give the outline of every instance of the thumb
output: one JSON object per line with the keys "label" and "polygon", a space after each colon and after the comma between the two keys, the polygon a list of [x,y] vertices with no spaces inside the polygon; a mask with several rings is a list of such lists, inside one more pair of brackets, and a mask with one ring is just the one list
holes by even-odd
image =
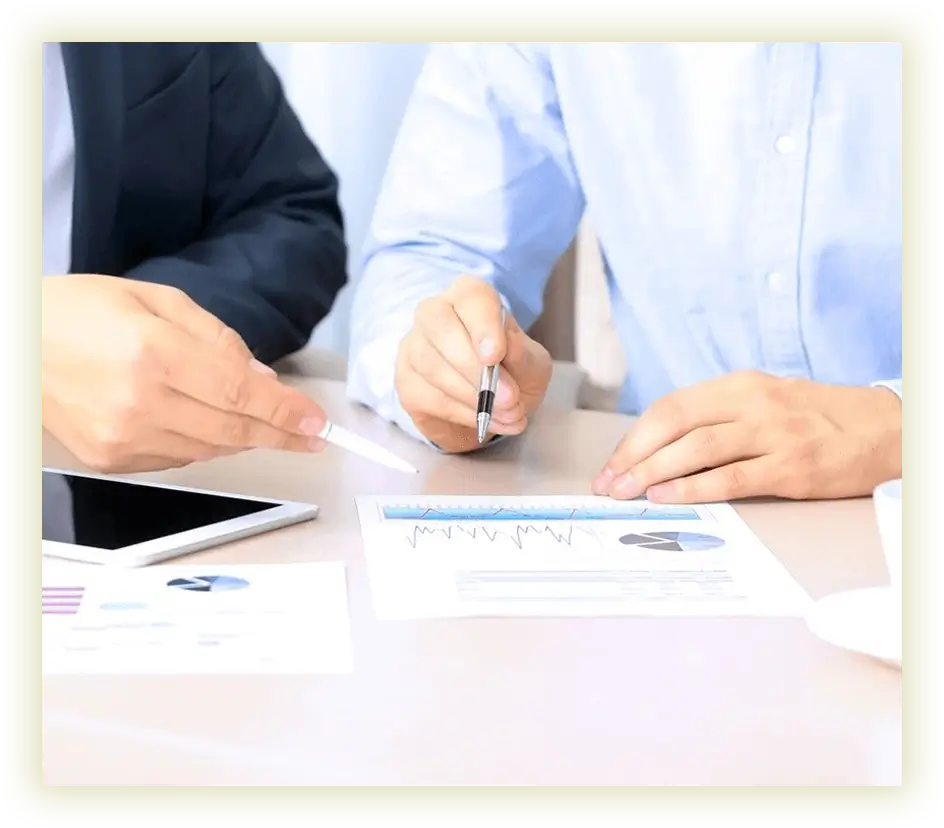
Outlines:
{"label": "thumb", "polygon": [[497,291],[485,284],[481,284],[477,289],[468,291],[457,298],[453,304],[454,310],[468,333],[478,356],[483,365],[494,365],[500,363],[505,357],[507,351],[506,312]]}

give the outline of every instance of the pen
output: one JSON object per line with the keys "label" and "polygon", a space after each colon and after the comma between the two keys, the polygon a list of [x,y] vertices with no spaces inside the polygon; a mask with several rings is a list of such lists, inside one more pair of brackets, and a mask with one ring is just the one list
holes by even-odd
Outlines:
{"label": "pen", "polygon": [[[485,440],[490,424],[499,378],[499,365],[490,366],[483,366],[480,381],[480,387],[477,400],[476,419],[478,444],[482,444]],[[505,309],[503,305],[501,312],[501,322],[503,328],[505,321]]]}
{"label": "pen", "polygon": [[334,423],[327,422],[324,427],[318,435],[323,440],[393,469],[407,473],[414,474],[419,473],[417,469],[385,448]]}

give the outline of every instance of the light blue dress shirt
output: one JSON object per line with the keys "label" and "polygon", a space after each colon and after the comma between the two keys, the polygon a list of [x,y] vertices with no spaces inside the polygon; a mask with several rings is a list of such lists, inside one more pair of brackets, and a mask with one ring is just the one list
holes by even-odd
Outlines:
{"label": "light blue dress shirt", "polygon": [[433,47],[405,116],[377,206],[353,309],[349,395],[418,435],[395,395],[394,375],[396,351],[420,299],[441,292],[461,273],[478,275],[495,285],[523,327],[540,314],[544,287],[553,264],[571,241],[584,210],[602,248],[615,327],[625,350],[628,372],[620,397],[620,409],[634,414],[672,390],[745,368],[828,383],[865,385],[886,381],[901,396],[901,57],[899,44],[707,43],[459,44]]}

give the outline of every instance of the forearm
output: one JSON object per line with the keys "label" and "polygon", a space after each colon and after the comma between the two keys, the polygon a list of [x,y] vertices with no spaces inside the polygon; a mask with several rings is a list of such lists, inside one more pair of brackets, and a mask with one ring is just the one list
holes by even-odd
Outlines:
{"label": "forearm", "polygon": [[345,281],[346,254],[340,224],[330,220],[300,220],[260,209],[233,219],[215,235],[189,245],[176,256],[148,259],[125,274],[135,279],[177,287],[240,334],[255,355],[267,364],[305,346],[316,324],[326,316]]}
{"label": "forearm", "polygon": [[146,260],[126,274],[132,278],[176,286],[239,333],[260,360],[268,363],[305,346],[316,324],[328,313],[345,280],[346,253],[336,177],[305,133],[284,96],[278,79],[254,43],[218,43],[211,46],[211,115],[204,190],[205,222],[198,237],[174,256]]}

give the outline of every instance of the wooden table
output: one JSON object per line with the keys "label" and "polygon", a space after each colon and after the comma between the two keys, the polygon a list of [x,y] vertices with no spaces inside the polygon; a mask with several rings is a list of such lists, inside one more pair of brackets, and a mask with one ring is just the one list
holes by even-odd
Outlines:
{"label": "wooden table", "polygon": [[[322,402],[332,419],[386,442],[423,471],[413,478],[383,469],[333,447],[314,458],[258,451],[149,477],[166,482],[319,503],[319,519],[192,556],[187,562],[264,563],[343,559],[347,563],[355,672],[348,676],[266,677],[49,676],[44,678],[44,770],[47,784],[529,784],[556,785],[719,784],[724,785],[901,784],[901,672],[827,645],[809,633],[802,619],[750,618],[694,619],[614,618],[582,619],[509,619],[378,622],[373,617],[354,494],[583,494],[630,421],[614,414],[546,410],[535,419],[526,435],[475,457],[443,457],[347,402],[340,382],[292,380]],[[836,590],[886,582],[871,501],[863,499],[837,502],[739,504],[739,513],[815,599]],[[46,437],[43,464],[77,467],[62,448]]]}

